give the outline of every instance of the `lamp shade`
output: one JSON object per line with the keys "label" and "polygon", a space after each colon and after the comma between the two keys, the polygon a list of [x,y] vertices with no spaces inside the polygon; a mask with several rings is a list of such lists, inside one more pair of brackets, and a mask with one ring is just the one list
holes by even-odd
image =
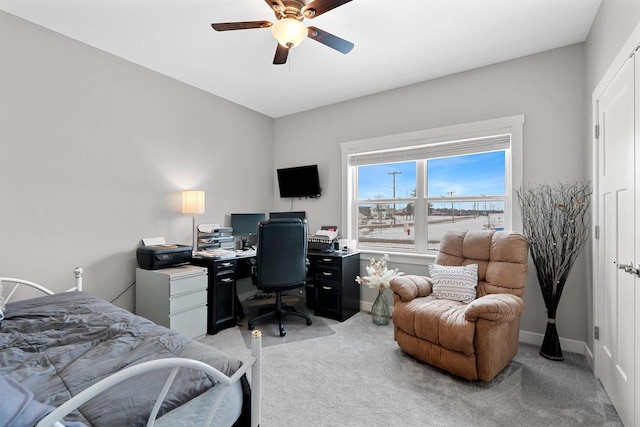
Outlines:
{"label": "lamp shade", "polygon": [[205,213],[205,192],[198,190],[182,190],[182,214],[201,214]]}
{"label": "lamp shade", "polygon": [[274,23],[271,28],[272,33],[282,47],[295,47],[304,41],[308,34],[308,28],[301,22],[292,18],[283,18]]}

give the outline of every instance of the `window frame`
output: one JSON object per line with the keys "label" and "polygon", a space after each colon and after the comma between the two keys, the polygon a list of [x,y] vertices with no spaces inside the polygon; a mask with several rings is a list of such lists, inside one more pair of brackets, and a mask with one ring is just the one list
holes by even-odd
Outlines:
{"label": "window frame", "polygon": [[[522,114],[512,116],[404,133],[341,143],[342,161],[342,195],[343,207],[342,212],[343,238],[357,240],[358,226],[358,200],[353,197],[357,194],[358,167],[349,164],[349,158],[354,155],[392,150],[411,149],[415,147],[467,139],[480,138],[498,134],[511,134],[511,147],[506,151],[505,162],[505,229],[518,231],[522,229],[520,216],[516,213],[517,207],[514,201],[515,192],[514,185],[521,185],[523,181],[523,130],[526,116]],[[392,253],[409,259],[414,258],[434,257],[426,251],[426,225],[416,223],[416,247],[411,251],[358,248],[363,253]],[[416,192],[417,196],[426,182],[426,162],[417,161]],[[415,211],[425,211],[429,197],[416,197]],[[396,203],[403,203],[402,199],[395,199]]]}

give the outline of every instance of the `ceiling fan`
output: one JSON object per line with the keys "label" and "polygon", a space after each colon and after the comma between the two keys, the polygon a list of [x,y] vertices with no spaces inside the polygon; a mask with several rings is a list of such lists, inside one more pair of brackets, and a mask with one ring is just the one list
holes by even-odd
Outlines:
{"label": "ceiling fan", "polygon": [[214,23],[210,25],[217,31],[223,31],[271,27],[272,33],[278,42],[273,64],[285,64],[287,60],[290,49],[297,46],[308,37],[344,54],[353,50],[354,44],[313,26],[306,27],[302,22],[304,18],[311,19],[351,1],[352,0],[314,0],[305,5],[303,0],[265,0],[274,12],[276,17],[276,22],[264,21],[253,21],[222,23]]}

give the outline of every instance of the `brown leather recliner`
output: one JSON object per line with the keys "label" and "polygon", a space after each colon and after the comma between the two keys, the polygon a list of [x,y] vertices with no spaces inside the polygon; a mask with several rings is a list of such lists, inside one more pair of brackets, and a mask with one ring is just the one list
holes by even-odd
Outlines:
{"label": "brown leather recliner", "polygon": [[528,241],[522,234],[488,230],[452,230],[443,236],[435,262],[440,265],[455,266],[478,264],[478,281],[475,300],[467,304],[446,299],[436,299],[432,294],[433,281],[430,277],[412,275],[400,276],[392,280],[390,288],[393,292],[394,305],[392,314],[395,340],[405,352],[427,363],[469,380],[491,381],[517,354],[519,339],[519,319],[524,310],[523,296],[527,274],[528,258]]}

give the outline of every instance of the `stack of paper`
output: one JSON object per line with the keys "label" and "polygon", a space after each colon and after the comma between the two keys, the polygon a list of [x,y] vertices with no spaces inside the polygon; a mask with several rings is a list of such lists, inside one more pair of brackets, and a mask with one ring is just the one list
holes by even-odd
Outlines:
{"label": "stack of paper", "polygon": [[236,252],[229,250],[217,248],[216,249],[204,250],[197,251],[194,256],[203,258],[222,259],[236,258]]}

